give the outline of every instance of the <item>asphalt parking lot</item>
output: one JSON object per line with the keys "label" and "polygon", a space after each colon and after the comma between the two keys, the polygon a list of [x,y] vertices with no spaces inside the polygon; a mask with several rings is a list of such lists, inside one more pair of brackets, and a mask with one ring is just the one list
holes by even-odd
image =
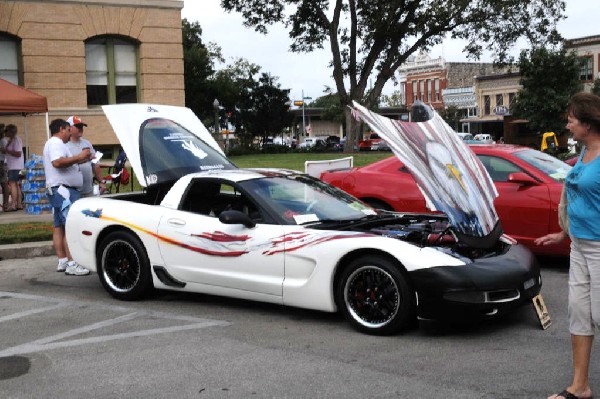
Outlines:
{"label": "asphalt parking lot", "polygon": [[[114,300],[104,292],[95,274],[84,277],[71,277],[54,271],[54,257],[0,260],[0,391],[4,398],[92,397],[96,398],[131,397],[232,398],[379,397],[420,398],[541,398],[567,385],[570,377],[570,356],[569,337],[566,327],[566,267],[548,263],[543,271],[544,284],[543,293],[554,323],[548,330],[542,330],[532,307],[527,306],[502,319],[474,324],[451,325],[427,322],[418,328],[393,337],[375,337],[355,333],[339,315],[209,296],[162,292],[143,302],[122,302]],[[592,366],[592,386],[600,388],[600,358],[595,356]]]}

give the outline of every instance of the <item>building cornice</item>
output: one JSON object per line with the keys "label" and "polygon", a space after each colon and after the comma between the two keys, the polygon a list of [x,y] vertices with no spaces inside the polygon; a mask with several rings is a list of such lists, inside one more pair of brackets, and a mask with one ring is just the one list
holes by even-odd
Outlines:
{"label": "building cornice", "polygon": [[[71,4],[75,3],[78,5],[84,5],[105,6],[120,7],[163,8],[182,9],[184,5],[183,0],[44,0],[43,4],[54,3]],[[40,0],[19,0],[15,3],[43,3]]]}
{"label": "building cornice", "polygon": [[600,35],[592,35],[594,36],[580,37],[582,38],[567,39],[565,42],[565,47],[569,48],[578,47],[586,45],[590,45],[599,44],[600,42]]}

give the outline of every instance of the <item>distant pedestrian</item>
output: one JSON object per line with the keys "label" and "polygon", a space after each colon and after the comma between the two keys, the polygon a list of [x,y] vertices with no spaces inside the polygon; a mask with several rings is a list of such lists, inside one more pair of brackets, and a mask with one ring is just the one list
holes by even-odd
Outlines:
{"label": "distant pedestrian", "polygon": [[52,137],[46,142],[43,152],[43,160],[46,180],[47,192],[53,210],[54,218],[53,242],[58,260],[57,271],[70,275],[86,275],[91,272],[73,261],[66,241],[65,230],[66,217],[72,203],[81,197],[79,190],[83,183],[83,177],[79,168],[79,164],[89,161],[91,156],[89,147],[73,156],[66,144],[70,137],[70,124],[62,119],[54,119],[49,126]]}
{"label": "distant pedestrian", "polygon": [[85,148],[90,148],[91,158],[88,162],[80,163],[79,165],[83,178],[83,184],[80,192],[82,197],[88,197],[94,195],[93,189],[94,183],[94,177],[99,183],[99,193],[102,194],[106,190],[106,186],[103,180],[101,168],[99,163],[94,163],[90,160],[95,157],[96,152],[89,140],[83,138],[84,127],[88,126],[77,116],[71,116],[66,120],[70,124],[71,134],[70,140],[67,142],[67,146],[72,154],[78,154]]}
{"label": "distant pedestrian", "polygon": [[8,184],[10,192],[10,200],[8,206],[7,211],[14,211],[23,209],[23,198],[20,183],[20,177],[19,175],[24,166],[23,144],[21,138],[17,135],[18,129],[13,123],[6,126],[6,134],[8,141],[5,150],[6,162],[7,168]]}
{"label": "distant pedestrian", "polygon": [[9,197],[10,197],[7,179],[7,170],[5,158],[6,151],[5,149],[8,142],[8,138],[4,136],[5,130],[4,125],[0,125],[0,187],[2,191],[3,200],[2,203],[2,210],[7,211],[9,204]]}

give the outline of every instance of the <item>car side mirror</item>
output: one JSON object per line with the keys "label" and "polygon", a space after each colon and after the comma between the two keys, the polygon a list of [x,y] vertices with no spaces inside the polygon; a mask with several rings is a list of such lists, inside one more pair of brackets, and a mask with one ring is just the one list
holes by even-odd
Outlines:
{"label": "car side mirror", "polygon": [[523,172],[517,172],[509,174],[508,179],[509,182],[526,185],[538,185],[539,183],[538,181],[529,175]]}
{"label": "car side mirror", "polygon": [[256,223],[247,215],[241,211],[233,210],[227,210],[219,213],[219,221],[224,224],[243,224],[246,228],[251,228],[255,227]]}

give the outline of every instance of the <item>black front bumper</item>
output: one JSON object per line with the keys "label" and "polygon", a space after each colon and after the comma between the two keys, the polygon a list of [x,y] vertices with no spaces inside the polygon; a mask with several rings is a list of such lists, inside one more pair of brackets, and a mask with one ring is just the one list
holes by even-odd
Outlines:
{"label": "black front bumper", "polygon": [[538,263],[533,254],[526,248],[520,245],[512,245],[505,254],[489,258],[477,259],[472,263],[462,266],[442,266],[417,270],[410,273],[413,285],[417,293],[418,316],[428,319],[471,319],[475,317],[491,317],[527,303],[540,292],[542,282]]}

